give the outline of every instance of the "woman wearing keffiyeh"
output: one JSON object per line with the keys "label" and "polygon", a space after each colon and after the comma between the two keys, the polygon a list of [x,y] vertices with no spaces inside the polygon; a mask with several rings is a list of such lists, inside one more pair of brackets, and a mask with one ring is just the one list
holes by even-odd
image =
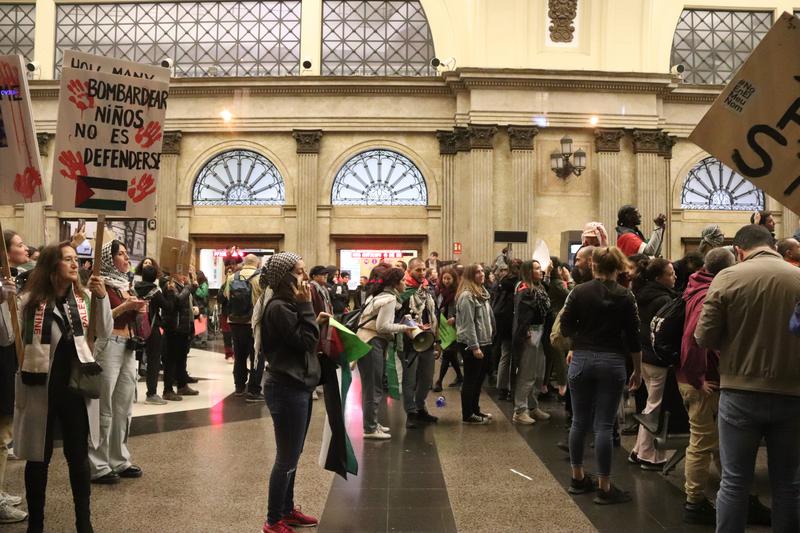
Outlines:
{"label": "woman wearing keffiyeh", "polygon": [[137,315],[145,309],[146,301],[138,299],[130,289],[127,274],[130,269],[130,263],[125,245],[116,239],[103,245],[101,252],[101,275],[107,291],[114,321],[112,335],[106,339],[99,339],[94,349],[98,360],[103,369],[100,401],[100,440],[97,446],[91,446],[89,454],[91,462],[92,482],[104,484],[118,483],[121,477],[136,478],[142,476],[142,470],[131,462],[127,442],[137,379],[137,364],[131,338],[137,334],[135,330]]}

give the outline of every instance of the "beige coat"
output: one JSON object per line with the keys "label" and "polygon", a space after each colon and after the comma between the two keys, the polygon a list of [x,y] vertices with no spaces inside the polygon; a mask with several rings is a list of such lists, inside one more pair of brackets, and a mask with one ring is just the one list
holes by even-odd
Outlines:
{"label": "beige coat", "polygon": [[[14,446],[15,455],[22,459],[41,462],[44,458],[48,405],[49,373],[47,385],[31,386],[22,383],[19,372],[16,374],[15,407],[13,424]],[[98,338],[110,337],[113,329],[113,320],[108,297],[98,301],[96,331]],[[86,404],[89,423],[91,444],[96,448],[99,444],[99,400],[86,399]],[[54,321],[51,332],[50,359],[51,366],[56,349],[61,337],[61,330]],[[25,296],[20,301],[20,316],[24,316]],[[58,308],[53,311],[60,316]]]}
{"label": "beige coat", "polygon": [[774,251],[765,250],[754,253],[744,261],[717,274],[710,286],[694,336],[700,347],[720,350],[720,362],[721,388],[800,396],[800,337],[794,336],[789,329],[790,318],[800,298],[800,270],[785,261]]}

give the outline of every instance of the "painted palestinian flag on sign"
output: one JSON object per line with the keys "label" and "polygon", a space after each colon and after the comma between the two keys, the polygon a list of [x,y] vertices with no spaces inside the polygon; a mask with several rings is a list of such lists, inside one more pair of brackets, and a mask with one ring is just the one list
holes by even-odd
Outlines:
{"label": "painted palestinian flag on sign", "polygon": [[331,317],[329,323],[326,356],[321,359],[322,376],[326,410],[326,421],[319,461],[321,466],[347,479],[347,474],[357,475],[358,465],[345,425],[345,404],[352,380],[350,365],[368,353],[371,349],[370,345],[362,341],[351,331]]}

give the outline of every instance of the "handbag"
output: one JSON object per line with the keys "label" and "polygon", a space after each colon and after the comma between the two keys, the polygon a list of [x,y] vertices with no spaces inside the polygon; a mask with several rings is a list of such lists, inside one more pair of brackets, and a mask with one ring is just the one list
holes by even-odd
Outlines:
{"label": "handbag", "polygon": [[102,367],[96,363],[83,363],[78,359],[76,354],[71,360],[71,365],[68,386],[68,390],[85,398],[92,399],[99,399],[102,382]]}

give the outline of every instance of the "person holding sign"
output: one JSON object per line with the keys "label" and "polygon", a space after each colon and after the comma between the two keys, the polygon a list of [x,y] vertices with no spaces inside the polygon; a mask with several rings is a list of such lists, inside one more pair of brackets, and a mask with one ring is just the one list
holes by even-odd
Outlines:
{"label": "person holding sign", "polygon": [[[97,343],[103,343],[112,334],[112,316],[104,284],[98,276],[91,277],[88,292],[82,287],[78,273],[78,255],[68,242],[44,247],[20,300],[22,332],[25,343],[23,364],[16,380],[16,403],[14,417],[14,451],[19,458],[27,460],[25,468],[25,482],[29,516],[28,533],[43,532],[46,488],[49,464],[53,451],[54,427],[60,425],[74,503],[76,530],[80,533],[92,532],[90,517],[90,471],[88,452],[90,437],[94,443],[98,436],[97,418],[89,416],[98,402],[84,397],[70,385],[74,365],[79,365],[79,372],[90,374],[102,371],[95,360],[89,347],[87,331],[89,323],[90,291],[95,305]],[[10,297],[15,297],[13,286]]]}
{"label": "person holding sign", "polygon": [[91,447],[90,454],[92,473],[92,482],[102,484],[119,483],[120,477],[135,478],[142,476],[142,470],[130,462],[130,453],[127,447],[127,440],[137,379],[137,363],[134,351],[143,343],[134,330],[138,313],[142,313],[148,303],[136,297],[129,287],[128,273],[130,264],[126,248],[120,241],[114,240],[102,246],[100,271],[108,294],[113,318],[113,331],[111,336],[98,340],[95,346],[98,361],[104,368],[99,408],[100,424],[100,439],[98,444]]}

